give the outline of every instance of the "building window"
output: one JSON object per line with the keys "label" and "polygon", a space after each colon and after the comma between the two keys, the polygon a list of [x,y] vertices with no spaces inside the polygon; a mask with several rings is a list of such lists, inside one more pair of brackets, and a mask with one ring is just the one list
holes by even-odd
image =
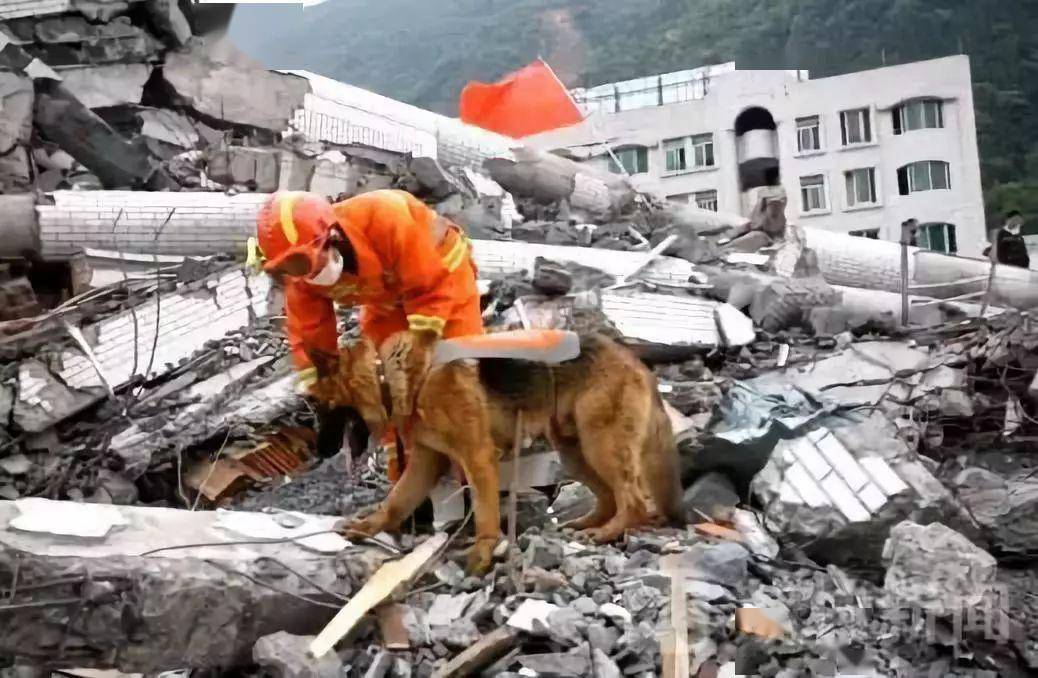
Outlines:
{"label": "building window", "polygon": [[879,238],[879,228],[869,229],[853,230],[848,233],[852,236],[878,240]]}
{"label": "building window", "polygon": [[673,202],[684,204],[691,204],[692,194],[688,193],[684,193],[682,194],[675,194],[666,196],[667,200]]}
{"label": "building window", "polygon": [[898,171],[898,178],[899,194],[904,195],[922,191],[950,189],[950,170],[948,162],[938,161],[921,161],[901,167]]}
{"label": "building window", "polygon": [[871,117],[869,108],[862,108],[840,112],[841,120],[842,141],[844,146],[859,144],[872,143]]}
{"label": "building window", "polygon": [[943,103],[938,100],[919,100],[908,102],[896,107],[893,111],[893,117],[894,133],[899,135],[905,132],[916,130],[942,128],[944,127],[943,110]]}
{"label": "building window", "polygon": [[707,191],[696,192],[694,196],[695,204],[698,208],[718,212],[718,205],[717,190],[709,190]]}
{"label": "building window", "polygon": [[802,212],[805,213],[824,211],[828,208],[824,175],[811,175],[800,178],[802,205]]}
{"label": "building window", "polygon": [[943,253],[957,253],[957,245],[954,225],[945,223],[927,223],[919,226],[916,231],[916,243],[919,247]]}
{"label": "building window", "polygon": [[648,149],[644,147],[629,147],[615,151],[616,160],[619,160],[622,168],[616,166],[616,162],[611,159],[610,166],[610,170],[614,173],[620,174],[625,172],[631,175],[648,172]]}
{"label": "building window", "polygon": [[875,168],[863,168],[845,172],[846,186],[847,206],[851,207],[878,204],[878,198],[876,189]]}
{"label": "building window", "polygon": [[698,168],[712,167],[715,165],[713,135],[711,134],[704,134],[691,137],[693,153],[694,166]]}
{"label": "building window", "polygon": [[664,147],[666,159],[666,172],[676,172],[688,169],[687,160],[686,138],[664,140]]}
{"label": "building window", "polygon": [[798,152],[802,153],[821,150],[820,120],[818,116],[812,116],[796,119],[798,139]]}

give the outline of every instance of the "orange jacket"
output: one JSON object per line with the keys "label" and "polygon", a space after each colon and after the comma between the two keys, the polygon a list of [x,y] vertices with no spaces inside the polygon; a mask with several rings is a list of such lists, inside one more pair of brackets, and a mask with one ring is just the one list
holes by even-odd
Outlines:
{"label": "orange jacket", "polygon": [[[475,285],[475,268],[470,256],[471,244],[459,228],[440,219],[436,213],[409,193],[396,190],[379,190],[360,195],[335,204],[333,208],[356,253],[358,275],[343,274],[333,286],[317,286],[298,278],[286,280],[287,332],[295,363],[304,382],[315,377],[306,349],[314,348],[333,353],[337,350],[338,335],[333,301],[344,306],[362,306],[369,323],[362,322],[362,330],[374,320],[399,315],[399,329],[428,330],[439,334],[460,308],[474,306],[478,316],[478,296]],[[458,275],[470,276],[472,284],[456,284]],[[373,337],[378,342],[386,337]]]}

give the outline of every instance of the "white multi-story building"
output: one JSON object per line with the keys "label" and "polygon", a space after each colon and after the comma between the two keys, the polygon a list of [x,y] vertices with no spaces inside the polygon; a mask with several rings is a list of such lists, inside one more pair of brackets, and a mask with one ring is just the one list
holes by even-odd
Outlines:
{"label": "white multi-story building", "polygon": [[574,91],[575,98],[588,110],[588,120],[576,126],[530,137],[523,142],[538,148],[559,151],[616,172],[618,160],[641,189],[710,209],[749,215],[756,188],[767,185],[783,184],[789,196],[788,219],[806,226],[890,240],[900,239],[900,224],[911,217],[919,220],[918,245],[974,257],[985,247],[986,237],[969,59],[962,55],[812,80],[805,71],[741,71],[731,63]]}

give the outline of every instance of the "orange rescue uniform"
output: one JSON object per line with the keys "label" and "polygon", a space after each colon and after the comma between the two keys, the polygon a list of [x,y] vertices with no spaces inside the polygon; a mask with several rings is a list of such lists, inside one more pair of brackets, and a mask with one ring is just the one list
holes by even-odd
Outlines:
{"label": "orange rescue uniform", "polygon": [[[345,273],[332,286],[318,286],[299,278],[286,278],[287,334],[301,381],[309,384],[317,377],[306,351],[314,348],[331,353],[337,352],[338,335],[333,303],[361,307],[360,325],[362,333],[379,345],[391,335],[403,330],[430,331],[446,338],[483,333],[476,267],[471,257],[471,243],[459,227],[443,220],[423,203],[405,191],[380,190],[353,197],[332,206],[355,252],[358,268],[356,275]],[[393,477],[400,469],[391,469]]]}

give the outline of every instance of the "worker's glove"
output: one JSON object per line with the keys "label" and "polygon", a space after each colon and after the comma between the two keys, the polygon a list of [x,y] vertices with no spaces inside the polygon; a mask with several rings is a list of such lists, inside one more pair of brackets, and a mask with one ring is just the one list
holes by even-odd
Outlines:
{"label": "worker's glove", "polygon": [[415,412],[417,395],[431,363],[432,351],[438,337],[432,332],[407,330],[396,334],[389,338],[380,349],[384,373],[389,392],[392,407],[391,420],[401,430],[405,430],[406,423]]}

